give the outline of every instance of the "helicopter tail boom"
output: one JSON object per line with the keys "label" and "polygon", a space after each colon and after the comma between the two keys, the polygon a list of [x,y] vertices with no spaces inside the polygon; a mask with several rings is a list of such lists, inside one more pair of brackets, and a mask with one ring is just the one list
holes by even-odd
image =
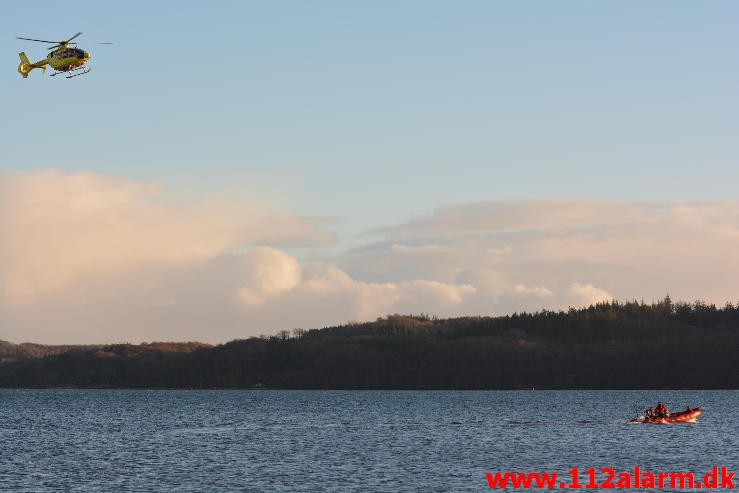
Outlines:
{"label": "helicopter tail boom", "polygon": [[29,73],[35,68],[41,68],[45,74],[46,67],[45,60],[41,62],[35,64],[30,61],[24,52],[20,52],[19,55],[21,61],[18,67],[18,72],[24,77],[22,78],[27,78]]}

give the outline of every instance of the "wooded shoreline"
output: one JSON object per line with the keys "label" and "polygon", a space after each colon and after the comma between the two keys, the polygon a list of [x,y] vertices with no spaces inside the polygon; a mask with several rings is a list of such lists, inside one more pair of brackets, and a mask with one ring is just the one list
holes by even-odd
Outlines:
{"label": "wooded shoreline", "polygon": [[214,346],[197,342],[66,346],[0,343],[0,387],[57,388],[163,388],[376,389],[739,389],[739,304],[720,307],[702,302],[674,303],[668,298],[656,303],[614,301],[566,311],[543,311],[494,317],[468,317],[441,319],[424,315],[393,315],[369,322],[320,329],[283,331],[276,335],[234,341]]}

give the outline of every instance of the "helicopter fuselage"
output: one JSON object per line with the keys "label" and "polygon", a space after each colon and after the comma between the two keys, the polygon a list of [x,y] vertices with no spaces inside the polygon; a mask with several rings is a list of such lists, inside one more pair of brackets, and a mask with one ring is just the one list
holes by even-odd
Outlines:
{"label": "helicopter fuselage", "polygon": [[50,53],[49,57],[46,58],[48,64],[57,71],[68,71],[82,66],[87,63],[90,58],[90,53],[77,48],[64,47]]}

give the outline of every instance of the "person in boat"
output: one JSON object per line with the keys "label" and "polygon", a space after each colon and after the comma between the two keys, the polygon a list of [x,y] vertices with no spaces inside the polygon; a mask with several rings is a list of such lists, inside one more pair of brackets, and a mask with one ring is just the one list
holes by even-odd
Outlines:
{"label": "person in boat", "polygon": [[661,402],[657,402],[659,403],[655,406],[655,417],[661,418],[664,417],[663,409],[663,405]]}
{"label": "person in boat", "polygon": [[656,407],[654,411],[656,416],[661,418],[669,416],[669,412],[667,407],[664,403],[660,402],[659,402]]}
{"label": "person in boat", "polygon": [[655,417],[655,412],[654,408],[651,407],[646,410],[645,415],[646,418],[651,418]]}

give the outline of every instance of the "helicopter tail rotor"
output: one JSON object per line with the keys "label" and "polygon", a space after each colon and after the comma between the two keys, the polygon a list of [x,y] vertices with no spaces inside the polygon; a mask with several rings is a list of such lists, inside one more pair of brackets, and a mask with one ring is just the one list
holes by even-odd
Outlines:
{"label": "helicopter tail rotor", "polygon": [[45,74],[46,66],[42,65],[33,64],[28,58],[24,52],[20,52],[19,55],[21,61],[18,67],[18,72],[24,77],[22,78],[27,78],[29,73],[35,68],[41,68]]}

